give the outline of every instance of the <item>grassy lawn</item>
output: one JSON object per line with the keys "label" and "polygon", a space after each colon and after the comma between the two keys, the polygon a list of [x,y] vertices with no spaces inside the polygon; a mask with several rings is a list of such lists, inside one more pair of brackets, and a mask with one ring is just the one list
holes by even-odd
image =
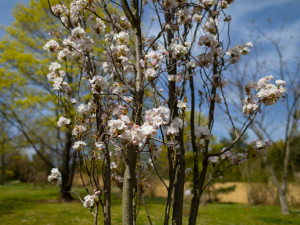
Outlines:
{"label": "grassy lawn", "polygon": [[[75,201],[68,203],[62,203],[57,200],[58,192],[52,187],[48,187],[44,188],[38,187],[34,189],[31,184],[17,184],[19,185],[0,186],[0,224],[7,225],[17,225],[21,224],[32,225],[59,225],[63,224],[74,225],[83,225],[93,224],[89,210],[83,207],[79,201]],[[199,225],[231,225],[274,224],[289,224],[300,225],[300,208],[291,208],[291,215],[285,216],[280,214],[280,206],[255,206],[240,204],[225,204],[213,203],[205,206],[201,206],[199,213],[198,222]],[[153,224],[158,225],[163,224],[164,212],[164,205],[165,199],[161,198],[156,198],[152,199],[147,199],[147,204]],[[121,224],[121,200],[118,195],[114,195],[112,205],[112,224]],[[137,223],[139,225],[149,224],[146,215],[145,208],[141,206]],[[184,210],[185,219],[184,224],[187,224],[188,210],[188,203]],[[100,225],[102,223],[100,215]]]}

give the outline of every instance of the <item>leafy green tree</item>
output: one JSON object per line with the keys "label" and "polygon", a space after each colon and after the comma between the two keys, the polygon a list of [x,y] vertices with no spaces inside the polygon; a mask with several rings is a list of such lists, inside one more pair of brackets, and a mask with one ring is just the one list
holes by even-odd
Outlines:
{"label": "leafy green tree", "polygon": [[[47,1],[41,0],[31,0],[28,6],[21,4],[17,4],[13,11],[13,15],[15,20],[11,25],[5,28],[7,34],[0,40],[0,91],[1,95],[0,100],[1,104],[0,111],[4,119],[17,130],[22,133],[27,143],[46,164],[49,171],[51,167],[58,167],[62,173],[63,178],[63,182],[61,186],[61,197],[66,200],[70,200],[72,198],[69,191],[71,190],[76,161],[76,156],[72,149],[73,139],[70,129],[61,130],[57,128],[56,122],[58,118],[59,111],[56,105],[57,99],[51,86],[47,80],[48,67],[47,64],[52,60],[43,49],[43,46],[49,38],[47,34],[54,35],[63,35],[59,30],[58,21],[53,18],[49,9]],[[72,113],[72,106],[66,105],[65,109]],[[69,73],[76,72],[66,65]]]}

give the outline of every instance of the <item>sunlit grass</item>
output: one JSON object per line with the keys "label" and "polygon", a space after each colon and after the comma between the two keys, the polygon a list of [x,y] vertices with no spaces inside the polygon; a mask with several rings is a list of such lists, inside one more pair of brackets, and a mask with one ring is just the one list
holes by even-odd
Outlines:
{"label": "sunlit grass", "polygon": [[[54,188],[48,186],[44,188],[38,187],[34,189],[32,185],[26,184],[18,184],[20,185],[0,186],[0,224],[11,225],[27,224],[34,225],[58,225],[62,224],[75,225],[83,225],[93,224],[93,220],[88,209],[84,208],[79,201],[74,201],[68,203],[57,201],[58,192]],[[210,225],[228,225],[233,224],[237,225],[260,224],[300,224],[300,208],[295,208],[291,209],[291,215],[285,216],[281,214],[279,206],[254,206],[242,204],[225,204],[213,203],[205,206],[201,206],[197,224]],[[158,225],[163,224],[164,216],[164,208],[165,198],[146,198],[147,206],[151,216],[152,223]],[[121,224],[121,198],[118,194],[112,196],[112,224]],[[137,225],[149,224],[144,206],[141,204],[138,216]],[[187,224],[188,214],[189,209],[187,203],[184,209],[184,224]],[[103,224],[101,215],[99,219],[99,224]]]}

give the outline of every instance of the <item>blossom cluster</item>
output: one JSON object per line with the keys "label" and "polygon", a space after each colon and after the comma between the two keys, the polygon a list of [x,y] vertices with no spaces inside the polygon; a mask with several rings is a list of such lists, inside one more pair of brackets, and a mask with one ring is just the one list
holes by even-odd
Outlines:
{"label": "blossom cluster", "polygon": [[145,122],[140,126],[136,124],[132,123],[127,115],[120,115],[120,119],[113,119],[108,121],[108,126],[111,134],[116,135],[120,138],[140,147],[151,137],[155,138],[157,134],[157,129],[162,125],[166,125],[169,118],[169,108],[162,106],[160,107],[151,109],[145,112]]}
{"label": "blossom cluster", "polygon": [[[277,80],[275,81],[276,85],[269,82],[275,77],[271,76],[266,76],[255,82],[251,81],[246,84],[248,85],[245,86],[247,97],[244,101],[243,112],[246,116],[248,114],[252,114],[259,108],[259,104],[263,104],[267,106],[275,104],[280,98],[283,98],[287,91],[285,85],[286,85],[285,81],[281,80]],[[253,94],[252,89],[256,90],[256,95]]]}
{"label": "blossom cluster", "polygon": [[51,173],[48,177],[48,181],[53,184],[60,185],[62,182],[62,177],[60,171],[59,172],[58,168],[52,168]]}
{"label": "blossom cluster", "polygon": [[230,160],[230,163],[234,165],[236,165],[240,164],[246,160],[248,156],[247,150],[245,153],[239,152],[235,153],[234,151],[230,150],[226,150],[219,156],[213,156],[209,157],[209,159],[210,163],[217,164],[221,163],[222,160]]}
{"label": "blossom cluster", "polygon": [[100,191],[95,191],[93,195],[87,195],[84,197],[83,206],[86,208],[93,208],[96,202],[100,201],[99,200]]}

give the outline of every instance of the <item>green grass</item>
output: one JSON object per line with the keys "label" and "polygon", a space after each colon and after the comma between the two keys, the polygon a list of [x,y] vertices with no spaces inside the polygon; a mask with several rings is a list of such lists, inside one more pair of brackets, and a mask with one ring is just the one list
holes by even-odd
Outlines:
{"label": "green grass", "polygon": [[[38,187],[34,189],[30,184],[19,184],[18,185],[0,186],[0,224],[7,225],[17,225],[21,224],[28,225],[59,225],[63,224],[74,225],[84,225],[93,224],[93,220],[88,209],[84,208],[79,201],[74,201],[69,203],[65,203],[57,201],[58,192],[54,188],[49,186],[44,188]],[[253,225],[264,224],[268,225],[277,224],[281,224],[300,225],[300,208],[291,208],[291,215],[285,216],[281,214],[279,206],[254,206],[242,204],[225,204],[213,203],[205,206],[201,206],[199,213],[197,224],[206,225]],[[161,198],[146,198],[153,225],[158,225],[163,224],[164,214],[164,205],[165,199]],[[121,224],[121,200],[119,195],[113,195],[112,208],[112,225]],[[138,225],[149,224],[146,215],[145,208],[141,206],[137,222]],[[189,212],[188,204],[186,204],[184,210],[184,224],[187,224],[188,210]],[[100,215],[100,224],[102,224],[102,218]]]}

